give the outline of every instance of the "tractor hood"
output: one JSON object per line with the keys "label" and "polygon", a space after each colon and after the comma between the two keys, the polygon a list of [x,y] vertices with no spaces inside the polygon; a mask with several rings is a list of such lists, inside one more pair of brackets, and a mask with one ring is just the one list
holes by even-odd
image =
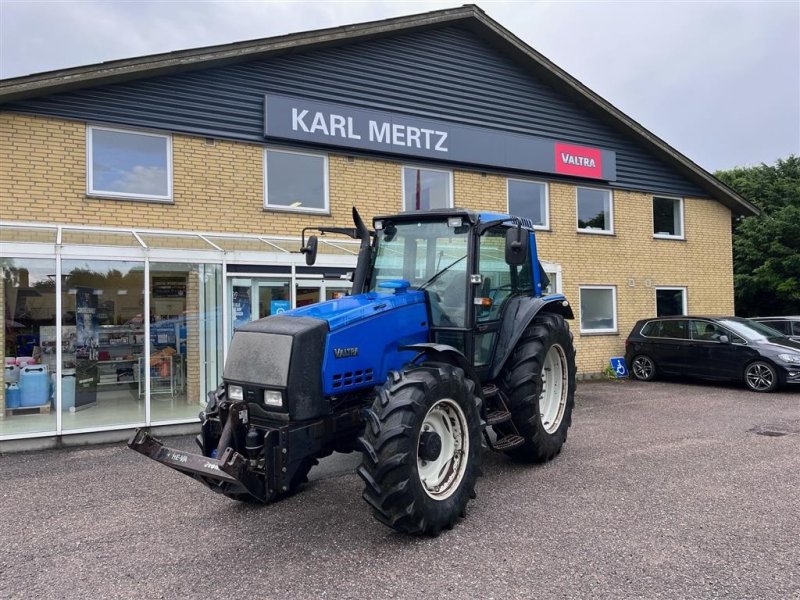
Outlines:
{"label": "tractor hood", "polygon": [[[427,341],[428,334],[425,295],[423,291],[409,291],[404,287],[396,293],[371,292],[337,299],[296,309],[245,324],[233,336],[224,369],[223,379],[226,384],[241,386],[252,416],[267,419],[282,413],[295,421],[316,418],[332,412],[328,397],[383,383],[386,372],[399,368],[414,356],[414,351],[401,351],[400,347]],[[270,407],[263,401],[266,391],[279,391],[283,399],[282,405]]]}
{"label": "tractor hood", "polygon": [[370,292],[353,296],[346,296],[341,298],[299,308],[284,312],[281,316],[294,317],[313,318],[327,321],[331,333],[353,323],[360,322],[375,315],[394,309],[425,302],[425,294],[421,291],[413,291],[399,290],[395,293]]}

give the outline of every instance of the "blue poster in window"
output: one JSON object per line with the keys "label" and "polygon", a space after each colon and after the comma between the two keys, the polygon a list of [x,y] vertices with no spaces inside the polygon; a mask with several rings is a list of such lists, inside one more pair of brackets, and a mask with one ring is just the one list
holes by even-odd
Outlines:
{"label": "blue poster in window", "polygon": [[625,359],[624,357],[612,357],[610,361],[611,368],[616,378],[627,378],[629,375]]}
{"label": "blue poster in window", "polygon": [[239,328],[251,320],[251,304],[249,287],[237,286],[233,288],[232,299],[233,326],[234,330]]}
{"label": "blue poster in window", "polygon": [[270,304],[270,315],[280,314],[289,310],[290,310],[290,302],[287,300],[272,300]]}

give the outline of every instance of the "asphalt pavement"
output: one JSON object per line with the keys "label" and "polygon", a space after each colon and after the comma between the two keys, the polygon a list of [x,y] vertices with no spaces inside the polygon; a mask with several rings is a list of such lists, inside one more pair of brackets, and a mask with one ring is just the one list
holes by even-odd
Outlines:
{"label": "asphalt pavement", "polygon": [[[312,471],[309,484],[293,496],[265,508],[241,504],[216,495],[197,483],[119,445],[0,456],[0,598],[600,598],[800,598],[800,389],[763,396],[729,385],[624,382],[579,384],[574,422],[562,454],[544,466],[521,466],[486,450],[483,475],[463,521],[437,538],[410,538],[394,532],[374,520],[361,496],[362,482],[354,473],[358,455],[333,455]],[[172,438],[169,445],[192,450],[191,438]]]}

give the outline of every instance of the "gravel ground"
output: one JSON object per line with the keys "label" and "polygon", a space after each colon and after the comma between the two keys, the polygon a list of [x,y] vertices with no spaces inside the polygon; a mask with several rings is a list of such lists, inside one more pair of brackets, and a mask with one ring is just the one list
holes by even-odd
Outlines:
{"label": "gravel ground", "polygon": [[[0,598],[420,598],[796,598],[800,595],[800,390],[760,396],[735,387],[698,384],[625,382],[581,384],[568,445],[556,460],[544,466],[521,466],[486,451],[483,474],[465,520],[438,538],[407,538],[377,523],[360,497],[362,484],[353,471],[359,457],[334,455],[313,471],[304,491],[268,507],[241,505],[214,494],[185,477],[118,445],[0,456]],[[172,438],[170,445],[191,450],[190,438]],[[788,435],[759,435],[753,429]]]}

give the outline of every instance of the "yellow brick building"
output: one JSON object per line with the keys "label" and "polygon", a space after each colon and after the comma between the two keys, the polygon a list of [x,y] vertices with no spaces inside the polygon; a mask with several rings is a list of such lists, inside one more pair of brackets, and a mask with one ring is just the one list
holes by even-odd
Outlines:
{"label": "yellow brick building", "polygon": [[[623,355],[625,337],[636,320],[662,312],[733,313],[731,216],[755,212],[746,201],[511,35],[473,6],[387,21],[42,74],[0,82],[0,238],[3,266],[0,288],[6,322],[1,341],[8,359],[31,358],[31,365],[8,365],[0,406],[0,439],[57,435],[193,422],[207,392],[216,386],[230,335],[238,323],[347,292],[357,249],[351,242],[325,236],[317,266],[306,267],[297,237],[305,226],[352,226],[350,210],[355,205],[366,219],[407,209],[452,206],[491,213],[529,208],[537,228],[537,247],[553,290],[572,302],[579,374],[599,374],[612,356]],[[293,120],[294,133],[270,133],[270,103],[294,99],[329,111],[322,139],[311,121]],[[367,132],[334,113],[352,109],[353,119],[386,117],[401,129],[386,129],[387,150],[365,143]],[[43,380],[35,365],[47,365],[53,396],[18,406],[21,378]],[[420,141],[450,130],[444,157]],[[585,151],[578,167],[559,164],[559,156]],[[407,49],[410,41],[415,48],[440,48],[441,57]],[[531,147],[531,166],[512,151]]]}

